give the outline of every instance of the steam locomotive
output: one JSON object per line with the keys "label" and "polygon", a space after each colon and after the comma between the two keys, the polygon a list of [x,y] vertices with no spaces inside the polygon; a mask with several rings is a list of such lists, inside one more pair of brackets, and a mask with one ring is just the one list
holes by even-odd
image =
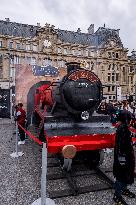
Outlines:
{"label": "steam locomotive", "polygon": [[63,77],[61,81],[57,82],[50,83],[43,88],[37,88],[35,95],[35,99],[36,115],[40,112],[36,110],[39,109],[39,103],[43,110],[44,124],[42,128],[42,136],[47,138],[48,146],[48,152],[53,153],[61,153],[64,159],[64,169],[71,169],[72,159],[78,156],[82,156],[87,163],[94,166],[98,166],[102,158],[102,150],[105,148],[109,148],[114,146],[114,135],[115,131],[110,122],[110,118],[108,115],[100,114],[96,112],[103,98],[103,91],[102,84],[99,78],[92,72],[83,68],[81,68],[79,63],[72,62],[67,64],[67,74]]}

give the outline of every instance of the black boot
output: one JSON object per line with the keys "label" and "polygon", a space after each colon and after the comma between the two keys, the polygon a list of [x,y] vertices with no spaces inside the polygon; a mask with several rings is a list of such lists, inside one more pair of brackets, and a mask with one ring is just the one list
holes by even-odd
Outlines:
{"label": "black boot", "polygon": [[136,196],[136,195],[129,190],[130,189],[124,189],[126,190],[122,191],[122,195],[124,195],[130,198],[135,198]]}
{"label": "black boot", "polygon": [[122,196],[118,196],[117,194],[114,194],[113,199],[116,204],[117,205],[124,205],[124,203],[122,201]]}

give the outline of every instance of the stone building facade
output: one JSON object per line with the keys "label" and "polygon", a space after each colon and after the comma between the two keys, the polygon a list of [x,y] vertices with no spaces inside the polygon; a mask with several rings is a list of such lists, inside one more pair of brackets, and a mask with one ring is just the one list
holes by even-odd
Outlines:
{"label": "stone building facade", "polygon": [[[35,26],[13,22],[11,22],[8,18],[4,20],[6,21],[0,20],[0,88],[5,89],[14,88],[15,84],[15,64],[30,65],[37,65],[42,66],[51,65],[55,67],[61,68],[65,67],[66,62],[74,61],[82,63],[87,69],[91,70],[96,73],[101,80],[104,87],[104,95],[107,100],[117,100],[117,88],[120,87],[121,89],[121,95],[122,99],[126,99],[127,96],[131,95],[135,95],[136,69],[136,55],[135,51],[132,51],[132,55],[128,57],[128,49],[124,48],[121,40],[119,34],[119,29],[112,29],[104,27],[99,27],[97,31],[94,32],[94,24],[91,24],[89,28],[87,33],[82,33],[79,28],[76,32],[57,29],[53,26],[49,24],[45,24],[42,28],[39,23]],[[48,76],[44,78],[48,81]]]}

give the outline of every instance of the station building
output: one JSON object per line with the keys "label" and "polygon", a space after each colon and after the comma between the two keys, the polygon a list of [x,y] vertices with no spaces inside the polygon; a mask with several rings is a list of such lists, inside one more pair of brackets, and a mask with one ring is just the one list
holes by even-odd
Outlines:
{"label": "station building", "polygon": [[[124,47],[119,34],[119,29],[113,29],[103,26],[94,31],[94,24],[90,25],[86,33],[83,33],[79,27],[76,31],[70,31],[58,29],[54,26],[46,23],[45,26],[41,26],[38,22],[36,26],[13,22],[11,22],[9,18],[4,19],[6,20],[0,20],[0,90],[8,90],[12,89],[13,94],[15,91],[15,82],[16,64],[29,65],[35,65],[44,66],[51,65],[58,68],[65,68],[65,63],[67,62],[74,61],[82,63],[86,69],[88,69],[96,73],[100,79],[104,87],[104,97],[108,100],[118,100],[117,89],[120,88],[121,99],[125,99],[131,95],[135,96],[136,68],[136,53],[134,49],[129,57],[128,53],[128,49]],[[48,76],[44,77],[48,80]]]}

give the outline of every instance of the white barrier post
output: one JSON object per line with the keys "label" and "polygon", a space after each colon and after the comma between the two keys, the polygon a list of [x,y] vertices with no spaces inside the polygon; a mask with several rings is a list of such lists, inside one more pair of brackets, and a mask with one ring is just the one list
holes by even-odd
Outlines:
{"label": "white barrier post", "polygon": [[16,120],[16,152],[15,152],[9,155],[12,156],[10,157],[17,158],[23,155],[25,153],[21,152],[18,152],[18,125]]}
{"label": "white barrier post", "polygon": [[38,199],[31,204],[34,205],[55,205],[55,203],[52,199],[48,198],[46,198],[46,183],[47,167],[47,149],[45,141],[43,144],[42,151],[42,168],[41,183],[41,198]]}

